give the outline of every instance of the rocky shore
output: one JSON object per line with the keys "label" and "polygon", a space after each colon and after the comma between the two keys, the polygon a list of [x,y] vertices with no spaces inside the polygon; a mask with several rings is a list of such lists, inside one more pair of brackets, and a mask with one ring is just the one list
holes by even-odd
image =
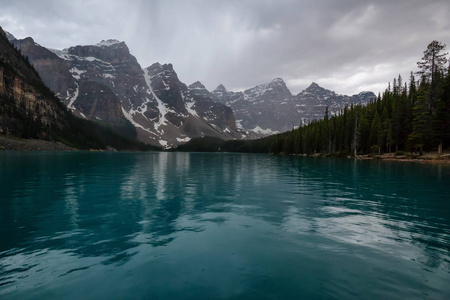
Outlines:
{"label": "rocky shore", "polygon": [[406,153],[401,155],[397,155],[393,153],[376,155],[362,155],[357,157],[357,159],[376,159],[390,161],[416,162],[421,163],[431,163],[450,164],[450,152],[448,151],[443,152],[440,156],[436,151],[427,152],[422,154],[414,153]]}
{"label": "rocky shore", "polygon": [[68,146],[62,143],[58,142],[54,142],[42,140],[32,139],[24,139],[10,136],[0,135],[0,151],[4,150],[27,151],[77,151],[77,149]]}

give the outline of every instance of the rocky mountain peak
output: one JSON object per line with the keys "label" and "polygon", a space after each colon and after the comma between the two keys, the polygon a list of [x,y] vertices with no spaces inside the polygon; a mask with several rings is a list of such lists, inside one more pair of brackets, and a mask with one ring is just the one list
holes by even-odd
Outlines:
{"label": "rocky mountain peak", "polygon": [[311,90],[324,89],[317,84],[318,83],[313,82],[312,82],[308,88],[305,90]]}
{"label": "rocky mountain peak", "polygon": [[150,73],[151,74],[158,70],[160,70],[162,66],[159,62],[155,62],[157,63],[154,63],[146,68]]}
{"label": "rocky mountain peak", "polygon": [[291,94],[285,83],[283,79],[279,78],[274,78],[268,85],[267,83],[267,87],[270,91],[271,89],[274,90],[279,91],[279,92],[291,95]]}
{"label": "rocky mountain peak", "polygon": [[281,78],[276,78],[272,80],[269,84],[272,85],[286,86],[286,85],[283,79]]}
{"label": "rocky mountain peak", "polygon": [[206,89],[204,85],[199,81],[197,81],[195,82],[188,86],[188,87],[190,90],[195,89],[204,90]]}
{"label": "rocky mountain peak", "polygon": [[293,95],[291,93],[284,82],[281,78],[277,78],[268,83],[259,85],[252,88],[244,91],[245,96],[244,99],[252,101],[260,97],[264,97],[258,100],[260,101],[267,101],[272,102],[274,98],[283,101]]}
{"label": "rocky mountain peak", "polygon": [[138,63],[135,57],[131,55],[129,49],[125,43],[126,42],[120,42],[116,40],[106,40],[108,41],[103,41],[95,45],[78,45],[74,47],[70,47],[68,50],[63,50],[66,54],[76,56],[80,58],[84,58],[91,61],[94,59],[97,59],[106,62],[117,64],[121,64],[130,62],[135,65]]}
{"label": "rocky mountain peak", "polygon": [[312,82],[310,86],[300,93],[306,93],[320,95],[329,94],[330,96],[335,95],[337,94],[318,85],[317,83],[313,82]]}
{"label": "rocky mountain peak", "polygon": [[[108,47],[116,44],[120,44],[121,42],[115,39],[109,39],[107,40],[103,40],[99,43],[98,43],[94,46],[103,47]],[[126,44],[123,42],[122,42],[122,43]]]}
{"label": "rocky mountain peak", "polygon": [[34,38],[28,37],[24,38],[22,41],[25,43],[34,43],[36,42],[32,39]]}
{"label": "rocky mountain peak", "polygon": [[219,84],[213,92],[214,93],[220,92],[222,93],[227,92],[227,90],[223,84],[220,84],[220,86]]}
{"label": "rocky mountain peak", "polygon": [[171,63],[167,64],[161,64],[157,62],[146,68],[146,69],[153,81],[157,78],[167,81],[177,82],[178,85],[179,80],[176,72],[174,71],[173,66]]}

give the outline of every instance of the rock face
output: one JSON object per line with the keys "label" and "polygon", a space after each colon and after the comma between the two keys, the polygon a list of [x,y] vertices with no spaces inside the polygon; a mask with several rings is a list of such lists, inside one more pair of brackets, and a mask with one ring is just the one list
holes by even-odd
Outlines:
{"label": "rock face", "polygon": [[320,119],[324,117],[325,112],[327,105],[329,110],[330,114],[335,114],[351,104],[366,104],[376,97],[372,92],[363,92],[357,95],[349,96],[339,95],[334,92],[325,89],[314,83],[297,95],[292,95],[282,79],[277,78],[268,83],[260,85],[242,92],[235,92],[227,91],[223,85],[219,85],[212,93],[213,99],[232,108],[238,125],[243,130],[251,137],[257,137],[290,130],[294,127],[305,124],[315,119]]}
{"label": "rock face", "polygon": [[13,48],[8,39],[13,38],[12,35],[8,35],[0,28],[0,134],[25,137],[28,138],[51,139],[56,135],[73,132],[67,117],[68,113],[66,109],[56,97],[44,86],[38,73],[34,70],[32,66],[18,51]]}
{"label": "rock face", "polygon": [[295,96],[299,104],[297,104],[301,112],[306,116],[303,120],[305,123],[315,119],[322,119],[327,106],[331,115],[335,114],[343,109],[347,106],[359,104],[366,104],[375,99],[376,97],[374,93],[370,92],[362,92],[356,95],[351,96],[343,95],[339,95],[332,91],[323,88],[313,82],[309,87]]}
{"label": "rock face", "polygon": [[124,132],[128,132],[131,123],[139,140],[155,145],[166,147],[172,147],[188,141],[193,137],[210,136],[226,139],[241,138],[241,133],[236,129],[233,114],[230,108],[214,102],[211,97],[204,97],[191,92],[179,79],[171,64],[154,64],[148,68],[142,69],[135,57],[131,55],[126,44],[115,40],[103,41],[95,45],[77,46],[62,50],[47,49],[35,43],[31,38],[21,40],[12,39],[15,46],[21,50],[30,60],[45,82],[72,111],[79,116],[106,122]]}
{"label": "rock face", "polygon": [[201,82],[198,81],[188,86],[188,88],[190,93],[193,98],[194,105],[191,108],[199,113],[200,117],[206,120],[213,126],[219,128],[224,128],[224,132],[233,133],[238,132],[238,135],[233,135],[236,137],[243,134],[236,126],[234,115],[232,109],[223,104],[214,101],[213,96],[205,87]]}
{"label": "rock face", "polygon": [[249,137],[256,137],[289,130],[292,126],[289,120],[296,119],[296,112],[291,110],[292,98],[291,93],[282,79],[276,78],[269,83],[260,85],[242,92],[228,92],[223,85],[219,85],[212,93],[214,98],[219,102],[231,107],[235,115],[236,121],[239,127],[246,131]]}

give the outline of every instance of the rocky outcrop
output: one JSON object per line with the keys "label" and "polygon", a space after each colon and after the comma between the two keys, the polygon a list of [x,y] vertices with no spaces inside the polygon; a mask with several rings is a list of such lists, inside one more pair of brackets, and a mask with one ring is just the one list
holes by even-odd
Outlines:
{"label": "rocky outcrop", "polygon": [[49,132],[62,131],[67,127],[65,115],[67,113],[64,108],[59,102],[43,84],[39,76],[28,61],[22,56],[20,52],[14,49],[9,42],[6,34],[0,27],[0,134],[11,134],[16,136],[45,138],[49,138]]}
{"label": "rocky outcrop", "polygon": [[240,138],[243,133],[237,128],[233,112],[231,108],[225,105],[215,101],[214,102],[212,93],[207,90],[203,84],[199,81],[198,81],[188,86],[188,88],[193,98],[195,103],[192,107],[202,118],[206,120],[211,124],[233,135],[234,138]]}
{"label": "rocky outcrop", "polygon": [[57,55],[47,49],[36,44],[32,38],[29,37],[22,40],[17,40],[15,38],[12,42],[29,60],[37,71],[42,79],[52,91],[54,91],[62,100],[67,102],[67,96],[66,98],[67,91],[75,91],[76,87],[76,83],[70,72],[70,66],[67,61],[58,57]]}
{"label": "rocky outcrop", "polygon": [[251,137],[257,137],[290,130],[292,127],[292,122],[298,119],[297,112],[292,109],[292,95],[282,79],[277,78],[266,84],[262,84],[242,92],[228,92],[223,85],[219,85],[212,93],[214,98],[218,101],[232,108],[239,126]]}
{"label": "rocky outcrop", "polygon": [[120,99],[106,86],[96,82],[86,81],[81,81],[79,88],[79,95],[76,102],[74,104],[74,108],[80,113],[86,116],[94,116],[98,120],[104,121],[114,126],[119,127],[124,126],[127,122],[122,112],[121,107]]}

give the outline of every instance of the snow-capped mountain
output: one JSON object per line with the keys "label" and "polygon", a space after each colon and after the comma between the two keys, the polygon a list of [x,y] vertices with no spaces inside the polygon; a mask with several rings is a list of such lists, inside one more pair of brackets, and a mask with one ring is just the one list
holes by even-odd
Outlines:
{"label": "snow-capped mountain", "polygon": [[189,92],[193,99],[191,108],[202,118],[208,121],[213,127],[220,128],[224,128],[224,131],[229,133],[236,132],[240,135],[245,133],[237,128],[233,112],[231,108],[223,104],[217,102],[213,100],[213,96],[205,87],[201,82],[198,81],[188,86]]}
{"label": "snow-capped mountain", "polygon": [[337,94],[320,86],[314,82],[307,88],[294,97],[294,102],[295,100],[297,110],[302,116],[303,123],[311,122],[309,121],[323,118],[327,106],[330,114],[333,115],[345,108],[345,106],[349,106],[353,104],[367,104],[376,98],[375,94],[372,92],[362,92],[356,95],[349,96]]}
{"label": "snow-capped mountain", "polygon": [[296,119],[296,113],[289,108],[292,101],[292,95],[282,79],[277,78],[266,84],[262,84],[242,92],[228,92],[223,85],[219,85],[212,93],[215,100],[231,107],[233,110],[238,126],[247,131],[250,137],[254,137],[271,134],[288,130],[292,127],[289,120]]}
{"label": "snow-capped mountain", "polygon": [[106,40],[95,45],[77,46],[62,50],[47,49],[34,42],[32,38],[18,40],[14,38],[10,41],[30,60],[45,82],[66,105],[70,109],[81,117],[93,119],[110,124],[123,132],[134,132],[138,139],[144,142],[165,147],[171,147],[189,141],[192,137],[212,136],[224,139],[241,138],[241,133],[236,130],[232,111],[224,105],[215,102],[210,98],[201,97],[192,92],[179,79],[171,64],[162,64],[156,63],[145,69],[141,68],[135,57],[131,55],[126,44],[115,40]]}
{"label": "snow-capped mountain", "polygon": [[370,91],[351,96],[339,95],[323,88],[314,83],[297,95],[292,95],[282,78],[277,78],[268,83],[259,85],[241,92],[227,91],[223,84],[210,93],[199,81],[188,86],[180,81],[171,64],[156,63],[146,68],[142,68],[125,43],[115,40],[106,40],[94,45],[77,46],[62,50],[47,49],[34,42],[32,38],[18,40],[8,33],[8,38],[29,59],[44,81],[67,106],[71,110],[80,117],[92,119],[112,125],[124,134],[135,137],[144,142],[168,148],[186,142],[195,137],[209,136],[227,139],[255,138],[289,130],[295,127],[323,117],[327,106],[330,114],[335,114],[346,106],[359,103],[365,104],[376,97]]}
{"label": "snow-capped mountain", "polygon": [[277,78],[268,83],[260,85],[242,92],[237,92],[227,91],[225,87],[221,84],[212,92],[213,97],[216,101],[224,104],[232,108],[238,125],[244,130],[248,132],[250,136],[260,136],[290,130],[294,127],[310,122],[311,120],[323,118],[327,105],[330,114],[334,114],[345,108],[348,105],[361,103],[366,104],[376,96],[371,92],[363,92],[357,95],[349,96],[339,95],[334,92],[327,90],[314,83],[297,95],[292,95],[284,82],[281,78]]}

